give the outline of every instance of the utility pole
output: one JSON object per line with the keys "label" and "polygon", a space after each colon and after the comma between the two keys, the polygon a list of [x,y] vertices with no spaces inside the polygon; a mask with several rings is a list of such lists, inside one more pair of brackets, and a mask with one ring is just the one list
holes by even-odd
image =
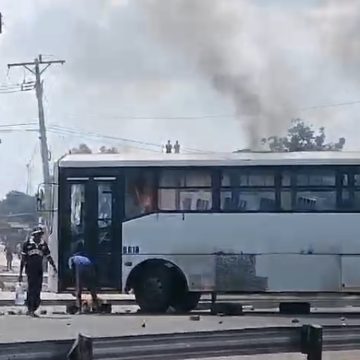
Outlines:
{"label": "utility pole", "polygon": [[35,75],[35,87],[38,106],[39,130],[41,150],[42,164],[43,176],[45,187],[45,209],[49,211],[50,200],[50,196],[49,187],[51,183],[50,173],[49,166],[49,153],[47,139],[46,128],[43,104],[43,81],[41,80],[41,76],[51,65],[56,64],[64,64],[66,60],[60,60],[44,61],[41,54],[32,62],[15,63],[8,64],[8,69],[15,67],[23,67],[33,74]]}

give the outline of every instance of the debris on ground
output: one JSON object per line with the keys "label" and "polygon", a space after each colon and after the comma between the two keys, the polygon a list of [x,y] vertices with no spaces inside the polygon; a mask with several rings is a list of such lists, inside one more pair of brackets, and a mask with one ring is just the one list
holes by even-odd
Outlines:
{"label": "debris on ground", "polygon": [[190,318],[191,321],[199,321],[200,319],[200,315],[191,315]]}

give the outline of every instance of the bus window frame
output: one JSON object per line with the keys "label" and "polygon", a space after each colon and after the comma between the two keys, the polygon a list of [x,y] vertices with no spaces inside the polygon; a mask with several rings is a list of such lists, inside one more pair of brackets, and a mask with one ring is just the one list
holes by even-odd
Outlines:
{"label": "bus window frame", "polygon": [[[360,186],[352,186],[344,187],[341,183],[341,176],[345,173],[354,173],[354,169],[358,168],[358,173],[360,176],[360,166],[348,165],[279,165],[273,166],[271,165],[254,166],[217,167],[219,172],[233,168],[243,169],[247,171],[252,168],[261,169],[268,169],[274,171],[275,175],[275,186],[248,186],[224,187],[220,185],[220,192],[229,189],[248,190],[252,189],[265,190],[275,190],[275,202],[276,206],[275,210],[270,211],[252,210],[243,211],[223,209],[219,207],[213,212],[226,213],[239,213],[243,214],[250,213],[312,213],[316,214],[327,213],[355,213],[360,212],[360,206],[358,210],[350,210],[342,208],[343,200],[342,196],[344,188],[351,191],[360,191]],[[304,191],[309,192],[321,192],[334,191],[336,198],[335,208],[330,210],[312,210],[296,209],[296,193]],[[317,169],[334,171],[335,181],[335,185],[328,186],[302,185],[297,185],[295,181],[297,172],[301,172],[305,170],[309,170],[313,171]],[[291,210],[285,210],[281,209],[281,194],[285,191],[290,191],[292,198],[292,203]],[[282,186],[282,176],[285,171],[291,173],[291,181],[290,185]]]}
{"label": "bus window frame", "polygon": [[[202,213],[204,214],[209,213],[214,213],[214,175],[216,168],[214,167],[199,166],[179,167],[171,167],[168,166],[164,167],[156,167],[156,176],[157,180],[156,185],[156,193],[158,194],[157,201],[157,213],[172,213],[189,214],[193,213],[197,214]],[[166,210],[160,209],[158,200],[159,200],[159,190],[187,190],[191,191],[198,190],[202,190],[211,193],[211,207],[206,210],[186,210],[182,209]],[[210,186],[195,186],[191,185],[187,186],[186,185],[180,186],[168,185],[170,186],[160,186],[160,181],[161,172],[166,171],[174,171],[174,170],[185,173],[187,171],[208,172],[210,177]]]}
{"label": "bus window frame", "polygon": [[[350,174],[350,179],[355,174],[360,174],[360,166],[352,165],[249,165],[245,166],[213,166],[209,167],[203,166],[161,166],[115,167],[93,168],[89,167],[79,168],[61,168],[59,172],[59,182],[62,182],[64,177],[77,177],[81,178],[101,176],[113,176],[117,177],[121,176],[125,177],[128,169],[144,169],[154,171],[155,201],[154,210],[131,218],[123,218],[122,223],[145,216],[164,213],[190,213],[200,214],[217,213],[308,213],[355,213],[360,212],[360,206],[358,210],[351,210],[342,208],[344,190],[355,192],[360,190],[360,185],[357,186],[353,183],[346,185],[342,185],[342,176],[345,174]],[[204,171],[209,171],[211,178],[211,187],[205,186],[190,187],[193,189],[206,190],[210,190],[212,194],[212,204],[211,209],[203,210],[160,210],[158,202],[160,189],[187,189],[188,187],[181,186],[177,187],[171,186],[163,186],[159,187],[159,182],[160,172],[164,170],[178,170],[187,171],[191,170]],[[254,210],[242,211],[226,209],[221,209],[221,192],[229,189],[257,190],[266,190],[275,192],[275,210]],[[222,186],[222,171],[230,169],[240,169],[246,171],[253,169],[260,170],[269,170],[274,172],[275,178],[275,186],[246,186],[228,187]],[[335,191],[336,195],[336,205],[334,209],[330,210],[298,210],[294,205],[294,200],[296,197],[296,193],[303,191]],[[293,182],[296,172],[306,170],[317,170],[315,169],[330,170],[334,171],[335,179],[335,186],[324,186],[304,185],[298,186]],[[288,190],[292,195],[293,200],[291,210],[281,210],[281,193]],[[291,182],[289,186],[282,186],[282,177],[285,172],[292,174],[291,178]],[[62,184],[59,187],[59,195],[61,192]],[[61,202],[59,198],[59,208]]]}
{"label": "bus window frame", "polygon": [[[349,166],[343,166],[339,175],[340,192],[340,196],[339,196],[341,200],[340,203],[342,207],[344,204],[345,198],[344,200],[343,196],[346,190],[349,192],[350,196],[354,198],[356,192],[360,192],[360,184],[356,185],[355,179],[355,175],[360,175],[360,165],[353,165]],[[360,212],[360,205],[358,209],[345,209],[347,208],[340,209],[340,212],[351,213],[356,213]],[[344,174],[348,176],[348,182],[347,184],[343,184],[343,178]]]}

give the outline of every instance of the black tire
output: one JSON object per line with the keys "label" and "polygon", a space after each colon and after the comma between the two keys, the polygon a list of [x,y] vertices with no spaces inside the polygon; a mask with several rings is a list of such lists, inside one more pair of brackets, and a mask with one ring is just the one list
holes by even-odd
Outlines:
{"label": "black tire", "polygon": [[137,303],[142,311],[148,313],[165,313],[169,308],[172,295],[172,289],[171,274],[168,268],[161,266],[157,267],[146,267],[138,279],[134,287],[135,297]]}
{"label": "black tire", "polygon": [[195,309],[196,309],[197,306],[199,302],[201,295],[201,293],[197,292],[193,292],[185,291],[181,297],[179,297],[173,301],[171,305],[175,310],[178,313],[187,313]]}

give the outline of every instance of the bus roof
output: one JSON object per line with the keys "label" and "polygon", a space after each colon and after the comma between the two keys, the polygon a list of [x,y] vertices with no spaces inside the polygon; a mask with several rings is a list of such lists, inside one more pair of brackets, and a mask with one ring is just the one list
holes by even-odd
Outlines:
{"label": "bus roof", "polygon": [[193,166],[197,167],[218,166],[260,166],[283,165],[360,165],[360,152],[327,152],[319,151],[317,152],[301,152],[283,153],[261,152],[218,153],[197,153],[173,154],[157,153],[139,154],[135,153],[113,154],[72,154],[66,155],[59,160],[59,166],[65,168],[88,168],[123,167],[178,167]]}

